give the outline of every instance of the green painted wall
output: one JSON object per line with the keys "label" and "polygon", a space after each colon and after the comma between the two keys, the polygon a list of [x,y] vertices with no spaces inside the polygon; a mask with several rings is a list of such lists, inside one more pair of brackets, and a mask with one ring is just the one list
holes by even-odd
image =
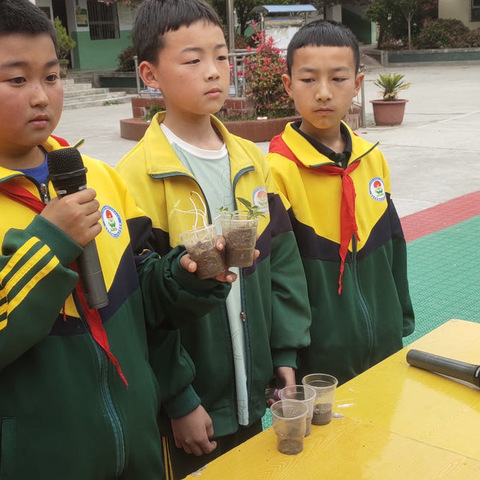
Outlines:
{"label": "green painted wall", "polygon": [[74,49],[74,65],[76,70],[98,70],[107,69],[109,70],[117,68],[117,57],[121,51],[131,44],[131,31],[120,31],[120,39],[96,40],[91,40],[89,32],[72,32],[71,36],[78,43]]}

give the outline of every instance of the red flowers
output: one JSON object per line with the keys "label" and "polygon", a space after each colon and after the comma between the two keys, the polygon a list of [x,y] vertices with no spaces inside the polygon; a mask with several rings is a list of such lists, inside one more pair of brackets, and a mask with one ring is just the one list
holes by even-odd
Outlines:
{"label": "red flowers", "polygon": [[286,61],[281,50],[274,46],[274,39],[262,31],[257,33],[253,36],[256,46],[255,48],[249,47],[248,51],[254,53],[244,58],[244,72],[247,85],[247,89],[246,93],[252,96],[257,115],[271,118],[275,118],[289,116],[295,113],[293,102],[288,96],[284,89],[281,77],[287,70],[286,65]]}

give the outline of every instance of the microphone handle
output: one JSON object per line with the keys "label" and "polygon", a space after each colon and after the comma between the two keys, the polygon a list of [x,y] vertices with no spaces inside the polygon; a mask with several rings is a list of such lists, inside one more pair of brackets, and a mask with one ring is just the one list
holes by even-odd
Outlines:
{"label": "microphone handle", "polygon": [[97,309],[106,306],[108,303],[108,297],[104,279],[100,263],[97,249],[95,241],[90,241],[84,248],[84,250],[78,258],[78,264],[80,277],[88,306],[92,309]]}
{"label": "microphone handle", "polygon": [[430,371],[442,374],[471,383],[478,387],[480,386],[480,365],[476,365],[459,361],[417,350],[413,349],[408,351],[406,359],[410,365]]}

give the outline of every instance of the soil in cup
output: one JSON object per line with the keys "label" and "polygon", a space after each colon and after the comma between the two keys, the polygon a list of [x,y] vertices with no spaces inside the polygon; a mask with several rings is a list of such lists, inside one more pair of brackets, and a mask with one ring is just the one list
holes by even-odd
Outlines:
{"label": "soil in cup", "polygon": [[293,439],[288,438],[286,439],[279,439],[277,447],[279,452],[284,454],[291,455],[295,455],[303,451],[303,440]]}
{"label": "soil in cup", "polygon": [[220,274],[225,270],[225,268],[222,257],[220,253],[215,246],[211,247],[211,242],[203,242],[199,241],[188,249],[191,256],[197,264],[197,274],[198,278],[203,279],[210,278]]}
{"label": "soil in cup", "polygon": [[333,404],[329,403],[319,403],[315,404],[313,412],[312,424],[317,425],[325,425],[330,423],[332,415]]}
{"label": "soil in cup", "polygon": [[243,267],[247,267],[253,265],[253,256],[257,229],[255,224],[251,226],[233,229],[223,232],[226,243],[226,263],[228,266]]}

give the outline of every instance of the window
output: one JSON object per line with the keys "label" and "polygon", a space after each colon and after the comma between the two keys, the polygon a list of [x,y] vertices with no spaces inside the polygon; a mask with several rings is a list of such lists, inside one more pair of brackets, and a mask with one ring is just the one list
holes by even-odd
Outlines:
{"label": "window", "polygon": [[480,0],[472,0],[471,17],[471,21],[474,22],[480,22]]}
{"label": "window", "polygon": [[119,25],[117,7],[116,3],[107,4],[98,2],[97,0],[87,0],[88,18],[90,26],[90,38],[93,40],[114,39],[120,37]]}

